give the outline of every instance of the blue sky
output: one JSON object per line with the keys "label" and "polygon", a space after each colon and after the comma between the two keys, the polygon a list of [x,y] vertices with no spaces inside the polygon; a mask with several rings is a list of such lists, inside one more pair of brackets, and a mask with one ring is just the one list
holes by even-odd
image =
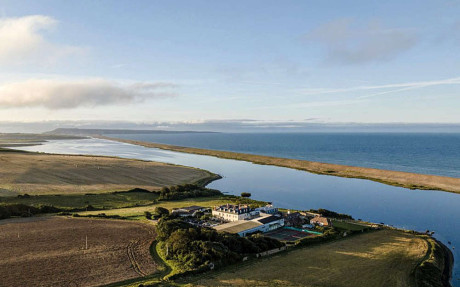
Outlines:
{"label": "blue sky", "polygon": [[35,121],[121,121],[161,124],[219,122],[290,123],[460,123],[460,1],[39,1],[1,0],[0,5],[0,121],[28,122]]}

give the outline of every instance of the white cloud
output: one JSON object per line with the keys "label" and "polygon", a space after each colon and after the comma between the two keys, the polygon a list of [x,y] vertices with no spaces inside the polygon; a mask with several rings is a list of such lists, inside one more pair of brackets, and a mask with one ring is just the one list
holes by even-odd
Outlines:
{"label": "white cloud", "polygon": [[58,22],[54,19],[50,17],[41,15],[33,15],[24,17],[12,18],[0,18],[0,63],[5,64],[21,64],[33,62],[46,63],[52,63],[66,56],[82,53],[85,49],[84,48],[53,43],[46,39],[44,33],[53,29],[57,26]]}
{"label": "white cloud", "polygon": [[355,27],[352,19],[339,19],[323,25],[312,31],[305,38],[312,42],[317,42],[326,47],[327,51],[326,61],[329,62],[343,64],[357,64],[378,61],[385,61],[393,58],[405,51],[413,47],[418,41],[418,36],[412,29],[391,29],[382,27],[378,22],[370,22],[367,26],[360,28]]}
{"label": "white cloud", "polygon": [[156,83],[143,82],[126,85],[121,85],[110,81],[99,79],[90,79],[86,80],[30,80],[0,85],[0,107],[6,108],[23,107],[44,107],[50,109],[69,109],[84,106],[96,106],[138,102],[150,98],[161,98],[175,96],[169,91],[176,85],[162,82]]}
{"label": "white cloud", "polygon": [[413,82],[379,85],[373,85],[359,86],[347,88],[332,89],[326,88],[304,89],[297,89],[304,95],[311,95],[328,94],[343,93],[359,91],[381,90],[384,89],[396,89],[374,94],[366,95],[359,98],[366,98],[376,96],[393,92],[401,91],[411,89],[423,88],[432,86],[453,85],[460,85],[460,76],[455,78],[451,78],[439,80]]}

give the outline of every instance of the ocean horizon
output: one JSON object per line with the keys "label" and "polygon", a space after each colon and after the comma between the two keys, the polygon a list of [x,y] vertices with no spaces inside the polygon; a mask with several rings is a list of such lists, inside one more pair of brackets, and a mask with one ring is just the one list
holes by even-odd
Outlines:
{"label": "ocean horizon", "polygon": [[191,133],[177,134],[118,134],[110,136],[119,138],[191,147],[254,154],[319,162],[408,172],[460,178],[460,133],[360,133],[205,133],[195,134]]}

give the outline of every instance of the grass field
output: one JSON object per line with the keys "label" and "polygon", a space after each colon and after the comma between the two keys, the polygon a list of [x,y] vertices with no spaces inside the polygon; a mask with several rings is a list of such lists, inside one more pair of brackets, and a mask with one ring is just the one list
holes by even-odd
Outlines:
{"label": "grass field", "polygon": [[127,190],[137,187],[152,190],[167,186],[201,181],[214,177],[211,173],[198,169],[154,162],[107,157],[62,155],[0,151],[0,196],[12,196],[20,194],[78,194]]}
{"label": "grass field", "polygon": [[[13,219],[0,221],[0,262],[0,286],[96,286],[138,277],[156,272],[156,264],[150,256],[149,247],[154,237],[154,229],[152,225],[137,222],[113,220],[64,218],[58,217],[40,217],[38,218],[29,218]],[[88,250],[85,249],[86,236],[88,236]]]}
{"label": "grass field", "polygon": [[209,273],[194,278],[191,282],[193,286],[342,286],[358,287],[363,286],[413,286],[414,282],[412,272],[419,262],[425,255],[428,247],[426,241],[413,235],[393,230],[383,230],[365,234],[334,242],[294,250],[268,258],[241,264],[215,273]]}
{"label": "grass field", "polygon": [[[152,212],[158,206],[166,208],[170,210],[174,208],[187,207],[185,206],[197,205],[205,207],[212,207],[214,206],[233,202],[233,201],[224,196],[217,196],[213,197],[207,197],[193,198],[181,200],[160,202],[147,206],[135,207],[129,208],[125,208],[103,211],[107,215],[118,215],[126,217],[134,217],[143,216],[145,211]],[[79,215],[95,215],[101,212],[99,211],[89,211],[85,212],[80,212]]]}
{"label": "grass field", "polygon": [[206,149],[193,148],[139,141],[100,136],[100,138],[144,146],[149,147],[188,153],[213,156],[222,158],[246,161],[258,164],[279,166],[301,170],[319,174],[338,176],[343,177],[367,179],[391,185],[414,189],[432,189],[460,193],[460,179],[456,178],[440,176],[411,173],[398,171],[384,170],[372,168],[349,166],[309,161],[249,154]]}
{"label": "grass field", "polygon": [[345,221],[337,220],[332,219],[331,222],[333,227],[337,228],[341,230],[347,231],[348,230],[355,231],[359,231],[367,229],[370,227],[363,224],[358,224],[350,222]]}
{"label": "grass field", "polygon": [[24,204],[30,206],[38,207],[42,205],[48,205],[63,209],[82,209],[90,205],[95,208],[100,209],[111,209],[129,207],[140,205],[145,205],[152,204],[153,200],[157,199],[159,195],[155,193],[139,192],[117,192],[115,193],[76,194],[66,195],[39,195],[27,197],[0,197],[0,204]]}

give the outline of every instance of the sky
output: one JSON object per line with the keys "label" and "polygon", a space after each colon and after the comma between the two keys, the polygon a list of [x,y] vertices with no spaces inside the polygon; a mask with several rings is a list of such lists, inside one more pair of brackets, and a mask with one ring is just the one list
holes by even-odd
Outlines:
{"label": "sky", "polygon": [[418,124],[423,123],[460,124],[460,1],[200,1],[96,1],[0,0],[0,123],[46,122],[59,123],[134,123],[141,126],[170,127],[176,125],[200,125],[211,123],[222,128],[231,123],[265,126],[275,124],[288,128],[290,124],[391,123]]}

